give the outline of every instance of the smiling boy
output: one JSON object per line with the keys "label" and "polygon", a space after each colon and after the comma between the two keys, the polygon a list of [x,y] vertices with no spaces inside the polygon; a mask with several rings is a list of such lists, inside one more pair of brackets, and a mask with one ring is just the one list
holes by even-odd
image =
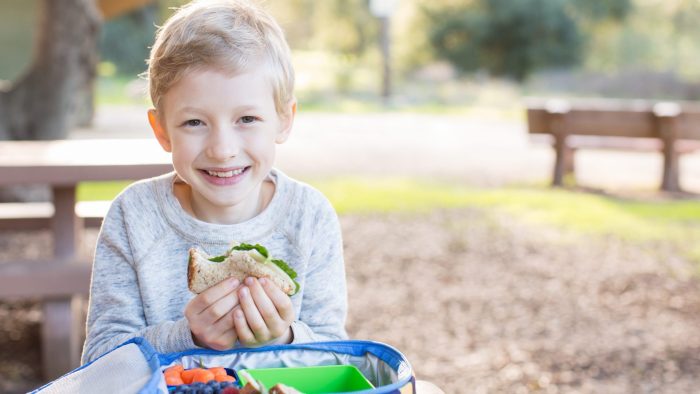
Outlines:
{"label": "smiling boy", "polygon": [[[130,338],[143,336],[160,352],[175,352],[198,346],[221,350],[236,347],[345,338],[347,300],[341,235],[337,216],[329,202],[316,190],[273,168],[276,145],[288,140],[297,108],[293,93],[294,77],[289,50],[280,27],[267,13],[246,1],[193,2],[178,11],[159,29],[149,62],[149,89],[154,107],[147,115],[159,144],[172,155],[175,172],[132,184],[114,200],[101,228],[95,255],[83,362],[89,362]],[[297,272],[300,291],[291,298],[266,279],[246,278],[243,284],[229,278],[194,296],[187,288],[187,250],[194,245],[213,255],[222,254],[233,241],[265,245],[276,258],[283,259]]]}

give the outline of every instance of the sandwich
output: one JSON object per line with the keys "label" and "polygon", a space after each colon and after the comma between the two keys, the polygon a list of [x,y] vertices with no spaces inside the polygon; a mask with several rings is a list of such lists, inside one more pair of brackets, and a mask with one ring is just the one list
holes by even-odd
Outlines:
{"label": "sandwich", "polygon": [[211,256],[196,247],[189,249],[188,278],[188,287],[193,293],[198,294],[223,280],[233,277],[237,278],[241,282],[247,277],[266,278],[276,285],[290,296],[297,293],[300,285],[295,281],[297,274],[291,267],[282,260],[271,258],[266,248],[258,244],[235,243],[224,255],[216,256]]}
{"label": "sandwich", "polygon": [[245,370],[240,370],[239,373],[246,381],[246,385],[240,389],[239,394],[304,394],[294,388],[281,383],[279,383],[267,390],[264,384],[260,381],[254,378]]}

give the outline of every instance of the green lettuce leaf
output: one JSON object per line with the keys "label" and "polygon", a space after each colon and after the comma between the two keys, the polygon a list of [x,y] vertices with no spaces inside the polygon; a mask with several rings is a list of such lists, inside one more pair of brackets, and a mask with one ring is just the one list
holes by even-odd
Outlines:
{"label": "green lettuce leaf", "polygon": [[267,259],[269,256],[269,254],[266,248],[261,245],[257,244],[254,245],[243,243],[240,244],[231,248],[231,250],[243,251],[256,250],[264,257]]}
{"label": "green lettuce leaf", "polygon": [[224,261],[228,257],[225,255],[221,255],[223,256],[218,256],[212,257],[208,259],[210,261],[219,263]]}
{"label": "green lettuce leaf", "polygon": [[285,262],[283,260],[277,259],[271,259],[270,261],[273,263],[286,273],[291,279],[295,279],[297,277],[297,273]]}

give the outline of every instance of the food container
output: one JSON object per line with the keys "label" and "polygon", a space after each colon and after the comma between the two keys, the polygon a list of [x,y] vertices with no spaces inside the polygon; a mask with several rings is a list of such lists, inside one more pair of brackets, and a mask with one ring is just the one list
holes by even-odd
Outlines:
{"label": "food container", "polygon": [[[306,394],[317,394],[340,393],[372,389],[373,385],[368,381],[358,368],[352,365],[328,365],[325,366],[274,368],[250,369],[244,370],[253,378],[259,381],[268,388],[280,383],[294,388]],[[247,383],[244,373],[238,373],[242,386]]]}

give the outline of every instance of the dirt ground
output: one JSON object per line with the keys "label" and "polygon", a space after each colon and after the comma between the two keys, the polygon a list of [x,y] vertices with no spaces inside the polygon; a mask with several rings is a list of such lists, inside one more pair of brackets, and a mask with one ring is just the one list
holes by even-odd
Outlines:
{"label": "dirt ground", "polygon": [[[391,214],[342,217],[350,306],[348,329],[353,338],[378,340],[395,346],[407,356],[419,378],[430,380],[449,393],[692,393],[700,386],[700,282],[690,276],[693,269],[671,245],[655,244],[633,245],[614,239],[587,239],[523,223],[492,211],[462,209],[438,211],[432,214]],[[20,392],[38,384],[40,309],[33,302],[0,303],[0,392]],[[51,249],[48,234],[0,233],[0,259],[39,254]]]}

